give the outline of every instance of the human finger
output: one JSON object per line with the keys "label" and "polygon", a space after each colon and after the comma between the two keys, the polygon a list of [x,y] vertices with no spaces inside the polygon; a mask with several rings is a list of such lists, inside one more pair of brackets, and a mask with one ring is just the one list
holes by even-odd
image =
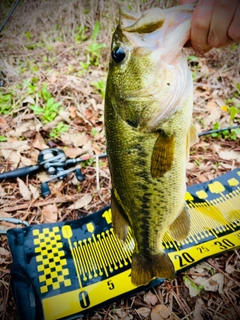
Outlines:
{"label": "human finger", "polygon": [[230,26],[228,30],[228,37],[232,39],[235,42],[240,42],[240,0],[236,11]]}
{"label": "human finger", "polygon": [[190,36],[192,47],[194,50],[201,54],[209,51],[212,47],[208,42],[208,36],[211,24],[212,17],[215,3],[218,0],[199,0],[193,13],[192,19],[191,34]]}
{"label": "human finger", "polygon": [[226,46],[234,42],[233,41],[230,37],[229,38],[228,31],[230,26],[238,6],[239,2],[239,0],[218,0],[216,1],[215,2],[214,9],[212,14],[212,18],[207,41],[210,46],[213,47],[217,48]]}

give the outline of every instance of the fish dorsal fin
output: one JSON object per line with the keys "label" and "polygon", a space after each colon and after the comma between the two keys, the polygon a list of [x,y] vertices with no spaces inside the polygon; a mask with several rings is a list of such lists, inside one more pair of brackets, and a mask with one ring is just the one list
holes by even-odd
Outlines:
{"label": "fish dorsal fin", "polygon": [[157,139],[155,143],[152,155],[151,164],[151,173],[154,178],[159,178],[163,177],[165,173],[171,170],[173,162],[174,154],[174,145],[175,135],[169,136],[165,133],[166,132],[160,131]]}
{"label": "fish dorsal fin", "polygon": [[142,15],[135,23],[124,28],[124,31],[131,32],[146,33],[150,33],[160,28],[163,24],[165,20],[165,15],[163,10],[159,8],[151,8],[143,13]]}

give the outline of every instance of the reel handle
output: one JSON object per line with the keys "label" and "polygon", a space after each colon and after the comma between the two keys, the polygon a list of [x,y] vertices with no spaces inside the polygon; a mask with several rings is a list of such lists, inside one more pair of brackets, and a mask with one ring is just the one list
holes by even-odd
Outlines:
{"label": "reel handle", "polygon": [[18,177],[24,177],[31,174],[35,174],[40,171],[40,167],[39,165],[35,165],[33,166],[29,166],[21,168],[7,172],[1,173],[0,176],[0,181],[2,181],[6,179],[14,179]]}

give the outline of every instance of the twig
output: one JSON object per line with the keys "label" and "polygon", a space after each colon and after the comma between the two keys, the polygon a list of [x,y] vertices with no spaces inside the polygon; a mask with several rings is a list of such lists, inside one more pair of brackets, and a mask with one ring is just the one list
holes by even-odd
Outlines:
{"label": "twig", "polygon": [[7,292],[4,300],[3,309],[3,315],[2,320],[5,320],[6,312],[7,304],[9,296],[10,284],[10,276],[9,279],[7,290],[6,288]]}
{"label": "twig", "polygon": [[227,296],[227,297],[232,305],[234,309],[237,314],[239,319],[240,319],[240,314],[238,310],[232,300],[230,296],[229,295],[228,290],[225,289],[224,291]]}
{"label": "twig", "polygon": [[104,316],[103,320],[106,320],[108,315],[111,308],[111,305],[110,305],[107,310]]}

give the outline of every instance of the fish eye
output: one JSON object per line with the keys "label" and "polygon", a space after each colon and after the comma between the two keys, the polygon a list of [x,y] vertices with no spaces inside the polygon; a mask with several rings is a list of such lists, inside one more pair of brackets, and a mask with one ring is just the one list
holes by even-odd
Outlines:
{"label": "fish eye", "polygon": [[119,63],[123,61],[126,55],[124,49],[121,47],[115,47],[112,51],[112,56],[113,60],[117,63]]}

